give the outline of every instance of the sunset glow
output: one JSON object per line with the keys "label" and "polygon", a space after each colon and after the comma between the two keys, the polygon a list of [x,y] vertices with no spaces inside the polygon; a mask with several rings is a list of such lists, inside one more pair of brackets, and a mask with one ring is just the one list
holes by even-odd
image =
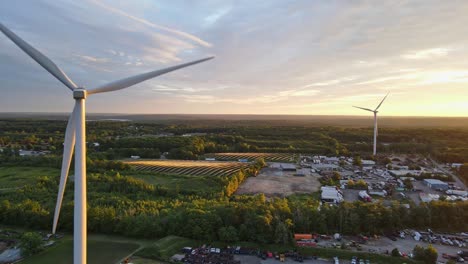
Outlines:
{"label": "sunset glow", "polygon": [[[88,101],[88,111],[96,113],[279,114],[334,115],[368,115],[351,105],[374,108],[386,93],[391,93],[380,111],[380,116],[468,116],[468,36],[466,28],[468,21],[468,3],[452,1],[426,1],[402,3],[387,0],[375,6],[371,2],[321,1],[267,1],[221,2],[191,1],[186,3],[146,1],[113,1],[91,0],[82,2],[41,0],[37,1],[0,2],[1,21],[59,64],[80,85],[91,87],[126,76],[169,66],[203,57],[215,55],[216,59],[209,63],[172,73],[159,79],[142,83],[128,91],[116,92],[109,101],[97,96]],[[21,52],[3,36],[0,40],[0,81],[1,85],[0,112],[70,112],[69,105],[60,98],[67,92],[56,88],[61,85]],[[49,99],[37,101],[47,92]]]}

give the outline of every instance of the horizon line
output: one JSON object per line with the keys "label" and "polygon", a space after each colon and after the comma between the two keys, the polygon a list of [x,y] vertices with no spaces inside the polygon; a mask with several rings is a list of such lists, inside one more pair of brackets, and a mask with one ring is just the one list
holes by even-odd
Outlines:
{"label": "horizon line", "polygon": [[[270,114],[233,114],[231,113],[227,114],[219,113],[221,114],[203,113],[114,113],[92,112],[88,112],[87,115],[164,115],[168,116],[173,115],[177,115],[208,116],[223,116],[221,115],[230,116],[298,116],[307,117],[305,116],[315,117],[313,116],[320,117],[371,117],[371,115],[364,115],[332,114]],[[379,118],[435,118],[468,118],[468,114],[467,116],[422,116],[400,115],[379,115]],[[71,113],[69,112],[0,112],[0,114],[35,114],[39,115],[44,114],[55,114],[62,115],[60,114],[68,115]]]}

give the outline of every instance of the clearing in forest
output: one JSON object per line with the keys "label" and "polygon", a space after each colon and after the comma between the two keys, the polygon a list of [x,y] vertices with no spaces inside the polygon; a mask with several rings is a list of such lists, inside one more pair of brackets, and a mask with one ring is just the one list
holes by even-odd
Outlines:
{"label": "clearing in forest", "polygon": [[249,167],[250,163],[238,162],[203,161],[174,160],[138,160],[136,161],[125,161],[125,163],[130,165],[138,171],[145,171],[170,174],[189,175],[212,176],[225,176],[235,174],[243,168]]}
{"label": "clearing in forest", "polygon": [[245,159],[249,161],[254,161],[255,159],[262,158],[266,161],[279,162],[295,162],[295,160],[297,156],[296,154],[288,153],[214,153],[212,154],[207,154],[204,156],[214,158],[217,160],[223,160],[225,161],[230,160],[234,160],[236,161],[240,159]]}
{"label": "clearing in forest", "polygon": [[237,190],[236,193],[240,195],[245,194],[253,194],[264,193],[267,197],[278,196],[283,197],[298,193],[312,193],[318,191],[320,187],[320,184],[318,180],[318,176],[314,174],[310,174],[303,176],[293,176],[297,173],[294,171],[283,171],[271,164],[270,167],[262,169],[256,177],[248,177]]}

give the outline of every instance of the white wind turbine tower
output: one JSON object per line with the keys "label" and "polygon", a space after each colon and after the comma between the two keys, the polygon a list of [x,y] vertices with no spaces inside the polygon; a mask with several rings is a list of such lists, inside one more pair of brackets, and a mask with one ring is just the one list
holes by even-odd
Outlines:
{"label": "white wind turbine tower", "polygon": [[366,108],[355,106],[353,106],[353,107],[361,109],[367,111],[373,112],[374,116],[374,136],[373,149],[373,153],[374,157],[376,155],[377,137],[378,131],[377,120],[377,116],[378,110],[384,101],[387,97],[389,93],[387,93],[387,94],[382,100],[377,107],[373,110]]}
{"label": "white wind turbine tower", "polygon": [[124,89],[149,79],[189,66],[203,62],[212,59],[213,57],[206,58],[174,66],[159,70],[153,71],[130,77],[96,87],[97,88],[87,90],[82,87],[76,85],[63,71],[48,58],[16,35],[2,24],[0,22],[0,30],[12,41],[20,48],[56,78],[71,90],[75,101],[75,106],[69,118],[65,134],[64,152],[63,156],[59,189],[55,211],[52,232],[55,233],[71,161],[73,150],[76,143],[75,156],[75,176],[74,215],[74,255],[73,259],[75,264],[84,264],[87,260],[87,228],[86,163],[85,126],[85,100],[88,95],[119,90]]}

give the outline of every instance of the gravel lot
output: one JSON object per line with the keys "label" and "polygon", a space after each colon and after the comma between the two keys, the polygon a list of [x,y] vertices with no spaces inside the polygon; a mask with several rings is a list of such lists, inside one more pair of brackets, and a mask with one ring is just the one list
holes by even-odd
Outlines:
{"label": "gravel lot", "polygon": [[[255,256],[237,255],[235,257],[236,260],[240,260],[242,264],[272,264],[276,263],[276,264],[280,263],[291,264],[296,264],[300,263],[288,258],[286,258],[284,262],[281,262],[275,259],[269,259],[263,260]],[[323,260],[320,259],[316,260],[305,260],[301,263],[314,263],[318,264],[329,263],[333,263],[332,261],[328,260]],[[340,261],[340,263],[346,263],[341,261]]]}
{"label": "gravel lot", "polygon": [[[406,237],[406,239],[402,239],[398,238],[395,242],[386,237],[382,237],[376,240],[371,239],[365,244],[361,244],[362,248],[362,252],[372,252],[374,253],[385,254],[387,251],[390,252],[395,248],[399,248],[400,252],[407,253],[411,253],[415,246],[418,245],[426,247],[430,244],[422,241],[416,241],[410,237]],[[463,249],[453,246],[442,245],[436,244],[432,245],[437,249],[439,256],[438,260],[444,263],[447,261],[442,258],[442,254],[446,253],[450,255],[457,255],[458,250],[459,251]],[[333,240],[327,241],[323,240],[319,242],[319,245],[324,246],[331,246],[332,243],[340,243]],[[352,239],[352,238],[345,237],[344,241],[346,242]],[[355,250],[353,247],[351,250]],[[341,259],[339,263],[342,263]],[[466,248],[462,250],[467,250]]]}
{"label": "gravel lot", "polygon": [[276,164],[272,164],[270,167],[262,169],[260,173],[255,177],[249,177],[237,190],[236,194],[251,194],[264,193],[267,197],[278,196],[287,196],[296,193],[310,193],[318,191],[320,187],[319,178],[318,174],[314,174],[303,176],[294,176],[295,172],[283,171],[279,168],[275,168]]}

